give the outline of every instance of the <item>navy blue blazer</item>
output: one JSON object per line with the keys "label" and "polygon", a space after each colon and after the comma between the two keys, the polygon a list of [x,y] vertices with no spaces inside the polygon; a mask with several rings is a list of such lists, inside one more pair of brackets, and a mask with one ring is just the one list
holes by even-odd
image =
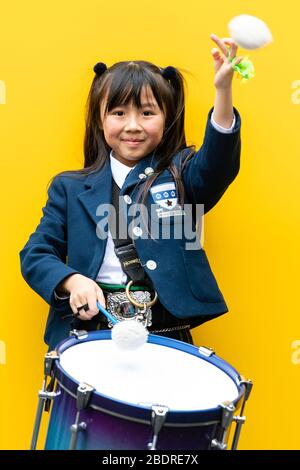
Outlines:
{"label": "navy blue blazer", "polygon": [[[70,319],[61,319],[64,315],[72,313],[68,300],[58,300],[54,294],[54,290],[63,279],[73,273],[79,273],[95,280],[104,256],[107,240],[100,233],[105,225],[97,208],[102,204],[111,203],[112,185],[112,176],[109,159],[102,170],[86,176],[59,176],[54,179],[48,190],[48,199],[43,210],[43,215],[36,229],[20,252],[21,268],[22,275],[31,288],[41,296],[50,306],[49,314],[45,333],[45,342],[53,346],[68,335],[70,328]],[[199,243],[191,249],[186,249],[186,240],[183,232],[183,238],[172,236],[168,239],[160,238],[154,240],[150,238],[136,237],[135,245],[140,259],[157,292],[160,301],[168,311],[178,318],[210,317],[227,312],[228,308],[209,265],[205,252]],[[241,118],[235,107],[236,124],[231,134],[222,133],[215,129],[209,120],[214,109],[209,110],[203,145],[187,163],[182,174],[182,178],[185,190],[185,202],[193,205],[204,204],[204,213],[208,212],[218,201],[239,172],[241,144],[240,136]],[[140,188],[147,179],[139,177],[148,166],[155,169],[156,161],[152,154],[148,154],[128,174],[120,193],[128,201],[135,202]],[[147,204],[154,204],[155,187],[166,182],[172,190],[173,177],[169,170],[164,170],[153,184],[154,190],[148,195]],[[177,216],[153,217],[153,222],[160,231],[167,220],[173,229],[186,218],[195,215]],[[188,151],[183,151],[174,156],[174,163],[179,166]],[[160,211],[162,206],[156,205]],[[128,224],[132,222],[129,217]]]}

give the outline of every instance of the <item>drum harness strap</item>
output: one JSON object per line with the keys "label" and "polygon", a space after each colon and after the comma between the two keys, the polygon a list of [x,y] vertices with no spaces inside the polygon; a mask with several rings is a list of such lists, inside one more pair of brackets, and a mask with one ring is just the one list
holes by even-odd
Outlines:
{"label": "drum harness strap", "polygon": [[[109,226],[114,244],[115,253],[121,264],[122,269],[127,276],[127,283],[125,292],[113,292],[108,294],[107,299],[107,306],[111,313],[119,320],[129,319],[133,318],[140,321],[146,326],[151,326],[152,322],[152,316],[151,307],[157,300],[157,294],[153,287],[152,283],[142,265],[132,239],[128,234],[127,223],[122,212],[125,208],[120,206],[120,194],[120,190],[113,178],[112,195],[112,200],[116,215],[115,222],[110,213],[109,220]],[[130,293],[130,289],[134,284],[138,284],[146,287],[143,290]],[[120,230],[120,225],[126,229],[126,238],[122,237]],[[154,292],[154,298],[151,299],[150,291]]]}
{"label": "drum harness strap", "polygon": [[[142,266],[133,242],[128,233],[127,223],[122,212],[122,208],[120,208],[120,190],[113,178],[112,196],[112,200],[116,213],[116,219],[115,228],[113,225],[112,217],[109,217],[109,225],[115,247],[115,251],[116,255],[120,261],[122,268],[129,280],[131,280],[135,283],[141,283],[153,290],[153,287],[151,281]],[[121,238],[120,227],[120,221],[123,229],[126,227],[126,238]]]}

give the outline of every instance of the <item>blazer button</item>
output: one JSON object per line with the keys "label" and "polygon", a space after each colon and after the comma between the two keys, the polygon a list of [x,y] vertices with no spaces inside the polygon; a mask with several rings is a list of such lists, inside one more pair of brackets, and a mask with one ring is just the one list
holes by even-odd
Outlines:
{"label": "blazer button", "polygon": [[132,230],[134,235],[139,237],[140,236],[143,234],[143,230],[139,227],[137,226],[132,229],[134,230]]}
{"label": "blazer button", "polygon": [[150,270],[155,270],[157,266],[157,263],[153,260],[148,260],[146,263],[146,267]]}
{"label": "blazer button", "polygon": [[152,167],[147,167],[144,171],[145,175],[149,176],[154,173],[154,171]]}
{"label": "blazer button", "polygon": [[145,179],[146,177],[147,176],[143,173],[142,173],[140,174],[139,175],[139,179]]}
{"label": "blazer button", "polygon": [[129,195],[124,195],[124,200],[126,204],[131,204],[132,202],[132,200]]}

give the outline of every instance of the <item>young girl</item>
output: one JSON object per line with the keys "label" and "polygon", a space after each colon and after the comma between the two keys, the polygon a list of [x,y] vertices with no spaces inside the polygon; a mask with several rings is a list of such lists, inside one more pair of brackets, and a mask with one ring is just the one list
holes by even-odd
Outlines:
{"label": "young girl", "polygon": [[88,98],[84,147],[85,161],[83,170],[63,172],[54,178],[48,191],[48,199],[40,223],[20,253],[22,275],[27,282],[50,306],[45,335],[45,340],[51,350],[75,328],[88,330],[109,328],[106,320],[97,307],[97,300],[121,321],[130,317],[144,322],[149,331],[192,343],[190,328],[229,311],[211,270],[196,229],[201,207],[205,214],[216,204],[239,171],[241,117],[232,104],[232,86],[233,71],[229,58],[236,57],[237,45],[233,40],[210,36],[224,54],[213,48],[216,94],[214,106],[209,112],[203,144],[197,152],[194,146],[187,146],[184,129],[184,80],[178,69],[170,66],[163,69],[146,61],[119,62],[108,68],[101,62],[94,67],[95,75]]}

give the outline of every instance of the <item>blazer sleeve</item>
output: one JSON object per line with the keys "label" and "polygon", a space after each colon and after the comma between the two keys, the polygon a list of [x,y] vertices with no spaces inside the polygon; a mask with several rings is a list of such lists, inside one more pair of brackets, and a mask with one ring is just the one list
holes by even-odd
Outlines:
{"label": "blazer sleeve", "polygon": [[42,210],[43,214],[39,224],[36,229],[20,252],[21,270],[23,276],[28,285],[44,299],[49,304],[54,307],[64,306],[67,300],[59,300],[54,294],[55,287],[67,276],[79,272],[66,265],[67,253],[67,228],[66,224],[67,216],[67,199],[66,194],[61,177],[56,177],[51,184],[48,190],[48,199],[45,206]]}
{"label": "blazer sleeve", "polygon": [[182,174],[183,181],[188,201],[194,204],[204,204],[204,213],[208,212],[218,201],[239,172],[240,164],[241,142],[240,134],[241,122],[240,116],[236,108],[233,108],[235,116],[235,125],[230,133],[222,133],[215,128],[211,122],[211,116],[214,108],[210,109],[208,116],[203,144],[200,148],[191,158],[184,162]]}

